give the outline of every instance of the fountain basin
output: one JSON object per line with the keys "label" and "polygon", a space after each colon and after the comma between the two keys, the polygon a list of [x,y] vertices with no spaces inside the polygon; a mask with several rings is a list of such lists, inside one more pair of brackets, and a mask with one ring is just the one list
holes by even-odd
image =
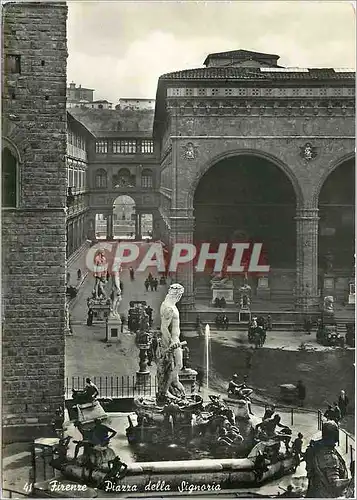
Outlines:
{"label": "fountain basin", "polygon": [[[247,458],[243,459],[214,459],[164,462],[145,462],[128,464],[127,475],[121,480],[109,479],[105,480],[105,472],[93,471],[93,480],[99,485],[102,490],[111,492],[134,491],[140,492],[151,491],[190,491],[183,489],[192,485],[193,491],[215,491],[242,487],[255,486],[271,478],[282,475],[294,470],[296,465],[293,457],[286,457],[273,464],[268,465],[266,472],[257,480],[254,459]],[[86,482],[89,474],[83,468],[75,464],[59,464],[54,461],[54,466],[60,470],[66,478],[71,478]]]}

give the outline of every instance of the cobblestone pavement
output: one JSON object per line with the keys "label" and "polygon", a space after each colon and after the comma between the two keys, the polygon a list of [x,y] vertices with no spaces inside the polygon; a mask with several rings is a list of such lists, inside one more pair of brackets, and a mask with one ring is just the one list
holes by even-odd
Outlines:
{"label": "cobblestone pavement", "polygon": [[[89,275],[76,296],[76,302],[71,313],[73,336],[66,336],[66,378],[89,376],[93,377],[104,376],[132,376],[138,368],[139,351],[135,344],[134,336],[130,334],[124,325],[124,331],[118,343],[105,343],[105,324],[94,324],[90,327],[86,326],[87,314],[87,307],[86,300],[91,294],[94,284],[94,277]],[[123,298],[119,310],[127,316],[130,300],[145,300],[153,309],[153,327],[156,328],[160,326],[158,311],[167,291],[167,286],[159,285],[157,291],[150,291],[146,292],[144,282],[150,271],[155,275],[154,269],[149,269],[144,273],[136,273],[134,281],[130,280],[128,269],[122,271],[121,276],[123,284]]]}
{"label": "cobblestone pavement", "polygon": [[[305,349],[309,351],[330,351],[342,348],[323,346],[316,342],[316,332],[314,331],[309,335],[303,332],[273,330],[267,332],[266,342],[264,348],[281,349],[292,351],[300,349],[303,343]],[[211,328],[210,330],[211,338],[217,341],[233,347],[244,344],[248,346],[253,344],[249,344],[247,336],[247,331],[239,331],[231,329],[224,331]],[[194,330],[190,332],[185,332],[185,336],[190,337],[194,337],[198,335]],[[345,347],[342,349],[353,349],[349,347]]]}

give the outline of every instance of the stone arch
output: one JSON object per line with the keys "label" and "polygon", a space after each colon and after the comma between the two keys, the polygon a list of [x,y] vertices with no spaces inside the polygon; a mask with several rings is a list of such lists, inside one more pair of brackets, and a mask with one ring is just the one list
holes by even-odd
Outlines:
{"label": "stone arch", "polygon": [[351,152],[344,155],[336,160],[331,162],[329,166],[324,170],[322,175],[318,181],[313,192],[312,199],[312,206],[317,206],[319,201],[320,193],[323,186],[329,175],[345,162],[355,158],[355,152]]}
{"label": "stone arch", "polygon": [[300,184],[297,178],[293,172],[283,161],[271,154],[264,151],[253,149],[239,149],[226,152],[223,152],[217,155],[204,165],[204,168],[199,171],[190,186],[187,196],[187,207],[192,209],[195,192],[201,179],[208,170],[216,164],[223,160],[237,156],[253,156],[267,160],[275,165],[282,170],[290,181],[294,190],[296,197],[297,206],[302,206],[303,196]]}
{"label": "stone arch", "polygon": [[3,208],[17,208],[20,204],[20,177],[21,173],[20,164],[22,163],[19,151],[15,143],[5,136],[2,141],[2,202]]}
{"label": "stone arch", "polygon": [[136,200],[132,196],[125,194],[120,194],[115,197],[113,204],[113,239],[130,238],[135,237],[137,230],[137,207]]}

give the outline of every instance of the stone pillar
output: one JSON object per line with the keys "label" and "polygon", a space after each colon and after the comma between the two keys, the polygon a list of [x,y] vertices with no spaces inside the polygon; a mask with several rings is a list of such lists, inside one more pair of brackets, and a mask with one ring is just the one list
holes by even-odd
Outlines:
{"label": "stone pillar", "polygon": [[87,215],[86,220],[86,235],[87,239],[92,240],[96,239],[95,238],[95,232],[96,218],[96,214],[90,214],[92,215]]}
{"label": "stone pillar", "polygon": [[[176,243],[193,243],[194,221],[194,217],[190,214],[181,215],[178,209],[174,214],[170,216],[171,231],[170,238],[170,245],[171,247]],[[193,263],[191,262],[178,267],[176,275],[172,277],[174,281],[184,286],[185,290],[184,294],[180,302],[180,310],[183,314],[183,320],[185,316],[185,311],[192,310],[194,307],[194,274]]]}
{"label": "stone pillar", "polygon": [[107,217],[107,240],[113,240],[113,214],[108,214]]}
{"label": "stone pillar", "polygon": [[304,313],[317,307],[319,302],[318,291],[318,222],[319,220],[317,208],[298,208],[295,219],[297,224],[297,256],[296,279],[296,288],[295,293],[296,307]]}

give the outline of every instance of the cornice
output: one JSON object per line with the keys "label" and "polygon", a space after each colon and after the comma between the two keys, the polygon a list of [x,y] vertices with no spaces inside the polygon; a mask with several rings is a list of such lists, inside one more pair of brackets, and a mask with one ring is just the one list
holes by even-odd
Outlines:
{"label": "cornice", "polygon": [[258,98],[252,99],[202,99],[198,100],[192,99],[179,100],[171,99],[167,100],[167,111],[173,116],[273,116],[277,117],[282,116],[309,116],[313,117],[320,116],[354,116],[355,110],[355,100],[351,98],[340,97],[339,99],[281,99]]}

